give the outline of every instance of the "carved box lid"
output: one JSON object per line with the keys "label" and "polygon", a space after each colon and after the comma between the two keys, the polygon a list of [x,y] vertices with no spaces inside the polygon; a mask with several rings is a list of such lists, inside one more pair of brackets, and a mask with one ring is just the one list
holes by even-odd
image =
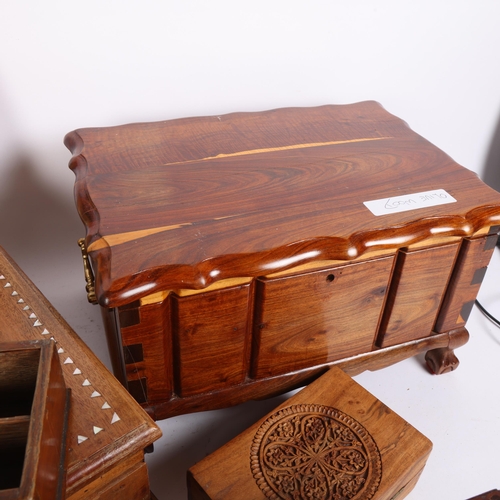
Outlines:
{"label": "carved box lid", "polygon": [[102,305],[116,307],[158,291],[178,288],[202,289],[219,280],[265,275],[315,261],[359,259],[377,250],[395,249],[431,238],[472,236],[500,222],[500,195],[482,183],[474,173],[459,165],[374,101],[349,105],[278,109],[265,112],[243,113],[77,130],[66,135],[65,143],[74,155],[69,164],[76,174],[75,194],[78,211],[87,229],[86,242],[96,277],[97,298]]}
{"label": "carved box lid", "polygon": [[355,382],[339,368],[334,367],[321,377],[286,401],[247,430],[190,468],[188,472],[188,492],[193,500],[212,500],[306,499],[325,500],[329,499],[384,500],[397,497],[404,498],[415,485],[422,472],[432,448],[432,443],[416,429]]}

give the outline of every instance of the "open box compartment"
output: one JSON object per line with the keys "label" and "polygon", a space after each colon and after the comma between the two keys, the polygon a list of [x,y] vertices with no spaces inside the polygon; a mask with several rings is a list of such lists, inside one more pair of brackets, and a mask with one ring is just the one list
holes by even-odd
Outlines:
{"label": "open box compartment", "polygon": [[0,409],[0,500],[19,499],[64,499],[64,468],[66,433],[69,413],[70,393],[65,384],[55,344],[51,339],[41,341],[0,343],[0,398],[2,402]]}

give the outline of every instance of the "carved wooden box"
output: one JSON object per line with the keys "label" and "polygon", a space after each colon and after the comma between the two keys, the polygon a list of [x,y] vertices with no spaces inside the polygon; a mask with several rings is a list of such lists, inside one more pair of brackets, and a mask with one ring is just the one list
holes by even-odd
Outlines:
{"label": "carved wooden box", "polygon": [[500,195],[373,101],[353,105],[287,109],[78,130],[68,134],[64,141],[73,154],[70,164],[76,175],[75,193],[78,210],[87,230],[82,242],[89,297],[102,305],[115,374],[155,418],[234,404],[288,390],[314,379],[328,366],[338,365],[351,374],[382,367],[423,351],[430,351],[427,360],[437,374],[454,368],[459,364],[452,350],[468,341],[465,325],[497,239],[500,217]]}
{"label": "carved wooden box", "polygon": [[64,483],[65,479],[64,466],[70,394],[66,388],[55,344],[51,341],[35,341],[33,342],[18,342],[0,343],[0,499],[51,500],[65,498]]}
{"label": "carved wooden box", "polygon": [[332,499],[373,500],[402,499],[413,489],[425,465],[433,445],[427,438],[355,382],[340,369],[333,367],[327,373],[285,402],[246,431],[189,469],[188,474],[189,500],[251,500],[270,499],[323,500]]}

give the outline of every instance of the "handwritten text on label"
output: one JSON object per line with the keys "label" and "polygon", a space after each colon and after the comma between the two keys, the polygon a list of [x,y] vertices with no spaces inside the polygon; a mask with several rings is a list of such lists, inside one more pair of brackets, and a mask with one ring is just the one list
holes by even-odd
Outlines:
{"label": "handwritten text on label", "polygon": [[381,199],[364,202],[364,205],[376,216],[378,216],[401,212],[452,203],[458,201],[443,189],[435,190]]}

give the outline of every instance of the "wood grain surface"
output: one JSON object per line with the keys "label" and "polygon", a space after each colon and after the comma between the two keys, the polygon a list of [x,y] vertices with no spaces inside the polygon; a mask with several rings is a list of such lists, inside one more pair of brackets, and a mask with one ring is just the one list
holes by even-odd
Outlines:
{"label": "wood grain surface", "polygon": [[0,397],[2,402],[0,412],[0,499],[18,498],[65,499],[65,451],[70,402],[70,393],[66,388],[55,344],[49,340],[38,341],[0,342]]}
{"label": "wood grain surface", "polygon": [[[188,470],[188,486],[191,500],[259,500],[267,498],[295,498],[300,499],[355,498],[361,500],[386,500],[392,498],[405,498],[422,472],[433,444],[418,431],[355,382],[338,368],[332,368],[324,375],[257,422],[253,426]],[[349,418],[338,421],[360,423],[363,429],[354,440],[346,429],[340,438],[334,439],[329,434],[329,428],[341,428],[342,424],[334,423],[326,416],[325,407],[340,411]],[[367,444],[364,453],[363,467],[341,470],[342,456],[341,448],[350,449],[351,465],[355,462],[353,441],[369,443],[366,434],[372,437],[376,445],[374,450]],[[300,417],[304,415],[312,415],[310,425],[316,428],[312,432]],[[271,434],[266,430],[273,426],[275,431]],[[286,416],[280,424],[279,416]],[[266,442],[264,436],[269,436],[266,447]],[[279,447],[279,452],[270,452]],[[382,462],[377,466],[378,457]]]}
{"label": "wood grain surface", "polygon": [[[201,289],[223,279],[265,275],[307,263],[328,259],[353,260],[375,250],[408,246],[428,238],[472,235],[500,221],[499,194],[482,184],[475,174],[462,167],[373,101],[350,105],[282,109],[257,113],[240,113],[102,128],[80,129],[68,134],[64,141],[73,154],[70,164],[76,175],[75,193],[78,210],[86,228],[86,242],[96,274],[97,298],[102,305],[115,307],[165,289]],[[371,214],[362,202],[442,188],[457,199],[456,203],[378,217]]]}
{"label": "wood grain surface", "polygon": [[[500,195],[376,103],[366,102],[349,105],[291,108],[70,131],[64,141],[73,154],[70,165],[76,176],[76,204],[86,230],[85,242],[95,277],[96,298],[103,309],[114,373],[156,420],[184,412],[217,408],[282,392],[312,380],[333,364],[352,371],[381,367],[426,350],[428,363],[434,373],[443,373],[459,366],[452,347],[466,343],[468,307],[476,296],[500,226]],[[424,205],[406,211],[392,210],[420,192],[435,193],[445,191],[450,203]],[[387,210],[377,216],[364,203],[382,199]]]}
{"label": "wood grain surface", "polygon": [[66,386],[71,389],[71,407],[67,437],[66,474],[66,498],[90,498],[82,495],[88,484],[108,470],[108,476],[113,476],[112,471],[124,472],[122,462],[132,455],[142,462],[145,448],[161,436],[161,431],[76,334],[4,250],[0,246],[0,306],[2,313],[0,324],[0,338],[4,341],[27,341],[49,339],[56,343],[57,352]]}

